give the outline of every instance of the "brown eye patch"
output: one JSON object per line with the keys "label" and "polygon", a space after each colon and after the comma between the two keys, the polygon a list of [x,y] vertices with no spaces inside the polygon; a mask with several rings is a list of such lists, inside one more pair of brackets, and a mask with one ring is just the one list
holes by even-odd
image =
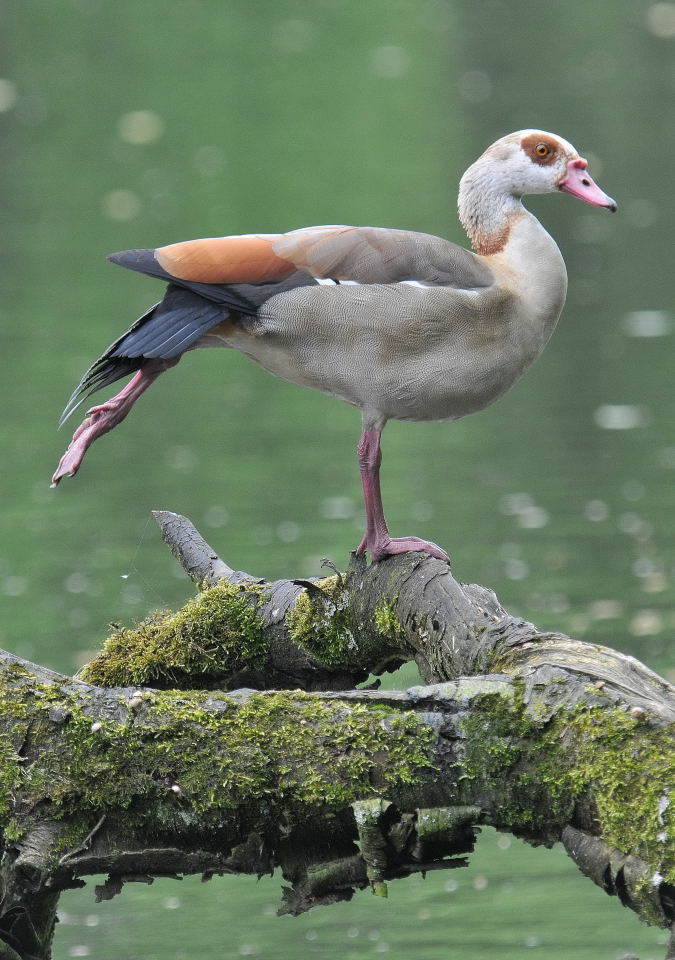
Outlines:
{"label": "brown eye patch", "polygon": [[521,146],[525,153],[529,156],[532,161],[541,165],[548,165],[554,163],[558,156],[558,143],[552,138],[544,135],[533,133],[523,138],[521,142]]}

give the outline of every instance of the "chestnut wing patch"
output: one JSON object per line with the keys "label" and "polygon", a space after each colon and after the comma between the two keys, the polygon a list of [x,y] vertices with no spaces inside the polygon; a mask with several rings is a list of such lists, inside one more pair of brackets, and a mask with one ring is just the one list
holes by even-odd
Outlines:
{"label": "chestnut wing patch", "polygon": [[86,372],[70,399],[61,418],[62,424],[88,396],[139,369],[150,359],[174,360],[197,343],[205,334],[228,318],[237,323],[249,323],[257,317],[259,307],[273,295],[298,287],[317,283],[313,278],[290,265],[290,271],[282,280],[256,283],[216,284],[175,278],[159,264],[152,249],[135,249],[110,255],[109,259],[114,263],[164,281],[168,283],[164,297],[140,317],[122,336],[118,338]]}
{"label": "chestnut wing patch", "polygon": [[243,235],[200,239],[176,243],[156,249],[155,256],[160,266],[177,279],[203,283],[253,283],[283,280],[295,270],[292,263],[276,254],[273,249],[273,242],[279,235]]}
{"label": "chestnut wing patch", "polygon": [[235,315],[255,317],[261,304],[275,294],[299,286],[316,283],[313,278],[289,265],[290,270],[283,279],[275,281],[224,283],[209,283],[177,278],[162,267],[156,258],[154,249],[145,248],[125,251],[109,255],[108,259],[113,263],[161,280],[198,294],[206,300],[219,304]]}

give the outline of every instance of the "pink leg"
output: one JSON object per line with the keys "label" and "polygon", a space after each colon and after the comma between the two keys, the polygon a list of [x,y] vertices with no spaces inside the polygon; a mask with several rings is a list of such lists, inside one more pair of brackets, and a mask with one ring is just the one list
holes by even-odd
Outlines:
{"label": "pink leg", "polygon": [[178,363],[179,357],[171,360],[154,359],[147,362],[120,392],[109,400],[88,410],[86,418],[77,429],[52,478],[51,486],[55,488],[64,476],[74,476],[78,470],[88,448],[97,438],[113,429],[127,416],[136,401],[161,373]]}
{"label": "pink leg", "polygon": [[373,561],[377,561],[387,556],[412,551],[425,552],[441,560],[449,561],[448,555],[436,544],[422,540],[416,537],[390,538],[384,515],[380,489],[379,472],[381,462],[380,431],[375,429],[363,430],[358,447],[358,456],[364,496],[366,515],[366,530],[363,538],[356,551],[358,555],[368,550]]}

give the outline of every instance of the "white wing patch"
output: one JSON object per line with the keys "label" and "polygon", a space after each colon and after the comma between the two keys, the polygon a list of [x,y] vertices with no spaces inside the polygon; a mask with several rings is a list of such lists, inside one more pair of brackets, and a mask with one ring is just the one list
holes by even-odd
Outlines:
{"label": "white wing patch", "polygon": [[[342,285],[340,286],[350,285],[354,286],[361,285],[359,281],[343,279],[337,281],[330,278],[315,278],[316,282],[321,285]],[[416,280],[406,280],[404,281],[399,281],[400,283],[419,288],[428,289],[432,287],[432,284],[426,284]]]}

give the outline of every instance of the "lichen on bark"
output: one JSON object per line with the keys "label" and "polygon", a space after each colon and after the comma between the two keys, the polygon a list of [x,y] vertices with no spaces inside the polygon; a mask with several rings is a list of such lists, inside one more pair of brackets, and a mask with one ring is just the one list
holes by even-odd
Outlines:
{"label": "lichen on bark", "polygon": [[[262,872],[278,867],[292,884],[284,909],[294,913],[351,896],[354,888],[369,885],[384,895],[388,880],[421,871],[462,866],[456,855],[471,851],[477,824],[489,824],[544,845],[561,841],[582,871],[649,922],[667,926],[675,915],[675,822],[670,799],[675,788],[675,692],[664,680],[623,654],[554,634],[542,634],[531,624],[509,616],[489,589],[456,581],[445,563],[413,553],[371,565],[354,557],[347,572],[317,581],[288,580],[264,583],[224,565],[186,522],[178,525],[191,546],[189,565],[200,583],[226,577],[174,614],[157,614],[130,630],[119,630],[78,680],[69,680],[0,652],[0,821],[5,843],[0,939],[10,943],[14,911],[35,909],[27,889],[63,889],[88,874],[112,872],[102,895],[118,893],[127,874]],[[413,657],[427,685],[400,692],[353,688],[366,676]],[[28,945],[25,956],[49,956]]]}
{"label": "lichen on bark", "polygon": [[[384,790],[404,791],[434,775],[431,754],[432,731],[412,711],[388,709],[362,703],[322,702],[300,692],[254,693],[239,697],[196,691],[143,691],[140,704],[130,707],[133,690],[117,691],[105,710],[83,689],[68,692],[60,685],[26,685],[20,698],[12,686],[5,683],[1,691],[0,824],[18,839],[40,805],[48,802],[51,820],[104,812],[127,818],[129,825],[170,825],[176,815],[219,824],[244,808],[248,819],[266,820],[271,806],[305,817],[312,808],[336,809]],[[21,722],[25,723],[19,752],[11,740]],[[22,800],[17,808],[13,801],[19,792]],[[53,717],[55,703],[63,711]]]}
{"label": "lichen on bark", "polygon": [[351,587],[349,573],[307,583],[285,616],[291,640],[330,667],[358,667],[378,659],[385,660],[391,654],[401,655],[403,630],[396,614],[396,598],[383,598],[372,610]]}
{"label": "lichen on bark", "polygon": [[[536,707],[523,696],[523,685],[515,682],[513,698],[494,692],[474,700],[472,711],[461,720],[466,737],[462,757],[468,782],[464,785],[475,802],[498,795],[501,802],[489,812],[495,826],[509,829],[539,843],[559,841],[566,824],[573,824],[602,839],[604,845],[642,862],[642,885],[675,887],[675,811],[670,799],[675,795],[675,724],[653,724],[608,700],[600,706],[596,689],[588,692],[594,701],[538,719]],[[637,908],[644,921],[664,924],[663,911],[654,911],[651,892]]]}

